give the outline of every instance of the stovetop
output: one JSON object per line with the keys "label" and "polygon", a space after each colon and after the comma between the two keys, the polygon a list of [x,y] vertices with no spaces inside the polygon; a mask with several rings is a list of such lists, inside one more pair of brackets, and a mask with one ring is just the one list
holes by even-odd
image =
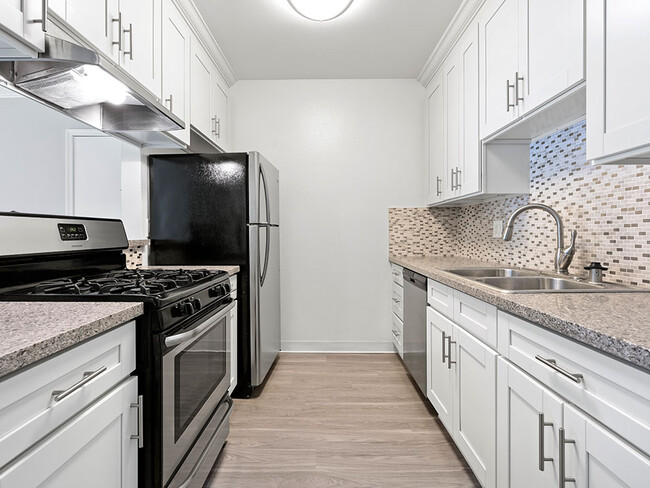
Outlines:
{"label": "stovetop", "polygon": [[121,269],[88,276],[80,274],[44,281],[22,287],[0,295],[0,299],[9,299],[77,301],[138,301],[148,303],[153,303],[156,308],[182,300],[209,286],[211,298],[219,299],[229,294],[228,272],[198,269],[187,270],[149,269],[145,270],[131,269]]}

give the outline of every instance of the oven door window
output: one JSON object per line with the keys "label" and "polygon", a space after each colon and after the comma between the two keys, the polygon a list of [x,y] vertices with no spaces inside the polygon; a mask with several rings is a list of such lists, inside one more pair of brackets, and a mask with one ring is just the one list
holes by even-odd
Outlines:
{"label": "oven door window", "polygon": [[227,374],[226,328],[227,322],[224,317],[215,327],[188,346],[174,358],[175,384],[175,394],[174,423],[175,441],[177,441],[211,395]]}

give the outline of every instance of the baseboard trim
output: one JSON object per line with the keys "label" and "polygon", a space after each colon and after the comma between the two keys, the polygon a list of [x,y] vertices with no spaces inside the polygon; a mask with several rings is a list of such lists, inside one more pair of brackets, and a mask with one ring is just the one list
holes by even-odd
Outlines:
{"label": "baseboard trim", "polygon": [[392,342],[373,342],[351,341],[282,341],[281,346],[282,352],[299,352],[342,353],[394,353],[394,347]]}

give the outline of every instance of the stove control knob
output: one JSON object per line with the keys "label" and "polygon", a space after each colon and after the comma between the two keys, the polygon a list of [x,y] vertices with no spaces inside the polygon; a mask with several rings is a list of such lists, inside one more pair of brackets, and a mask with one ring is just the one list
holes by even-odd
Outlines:
{"label": "stove control knob", "polygon": [[223,285],[219,284],[209,289],[209,296],[214,298],[215,297],[222,297],[224,294]]}
{"label": "stove control knob", "polygon": [[195,308],[193,303],[188,300],[182,304],[184,313],[184,315],[193,315],[195,312]]}
{"label": "stove control knob", "polygon": [[192,300],[192,303],[196,312],[200,311],[202,307],[202,303],[201,303],[200,299],[197,298]]}

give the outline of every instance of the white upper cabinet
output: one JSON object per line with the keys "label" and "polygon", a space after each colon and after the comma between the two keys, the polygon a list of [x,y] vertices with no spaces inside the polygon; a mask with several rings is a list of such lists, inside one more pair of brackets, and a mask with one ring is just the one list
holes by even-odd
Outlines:
{"label": "white upper cabinet", "polygon": [[634,0],[588,0],[587,8],[587,159],[604,163],[620,161],[625,158],[650,154],[650,93],[646,87],[650,72],[650,28],[650,2]]}
{"label": "white upper cabinet", "polygon": [[44,48],[45,32],[47,29],[46,9],[47,11],[47,0],[0,0],[0,28],[11,36],[19,40],[30,48],[42,52]]}
{"label": "white upper cabinet", "polygon": [[226,149],[227,109],[228,102],[227,85],[214,62],[206,50],[197,39],[192,38],[191,61],[191,125],[201,133],[206,140],[210,141],[225,150]]}
{"label": "white upper cabinet", "polygon": [[428,193],[427,204],[433,204],[443,200],[443,196],[446,170],[445,153],[445,130],[444,107],[443,82],[442,70],[440,70],[433,78],[428,87],[428,99],[427,103],[428,123]]}
{"label": "white upper cabinet", "polygon": [[488,0],[480,14],[480,40],[483,44],[481,64],[481,90],[482,96],[481,137],[485,138],[505,127],[517,119],[551,100],[584,79],[584,55],[583,0]]}
{"label": "white upper cabinet", "polygon": [[118,57],[120,65],[147,89],[161,99],[161,82],[160,57],[161,41],[160,37],[161,19],[161,0],[119,0],[119,7],[117,27],[122,29],[117,38],[119,52]]}
{"label": "white upper cabinet", "polygon": [[64,19],[80,34],[90,42],[103,53],[110,53],[110,47],[108,44],[108,29],[109,27],[106,16],[106,0],[66,0],[65,3]]}
{"label": "white upper cabinet", "polygon": [[163,0],[162,11],[162,96],[165,106],[186,123],[184,130],[171,132],[172,135],[186,144],[190,143],[190,125],[189,121],[190,105],[190,92],[191,32],[189,26],[172,0]]}

